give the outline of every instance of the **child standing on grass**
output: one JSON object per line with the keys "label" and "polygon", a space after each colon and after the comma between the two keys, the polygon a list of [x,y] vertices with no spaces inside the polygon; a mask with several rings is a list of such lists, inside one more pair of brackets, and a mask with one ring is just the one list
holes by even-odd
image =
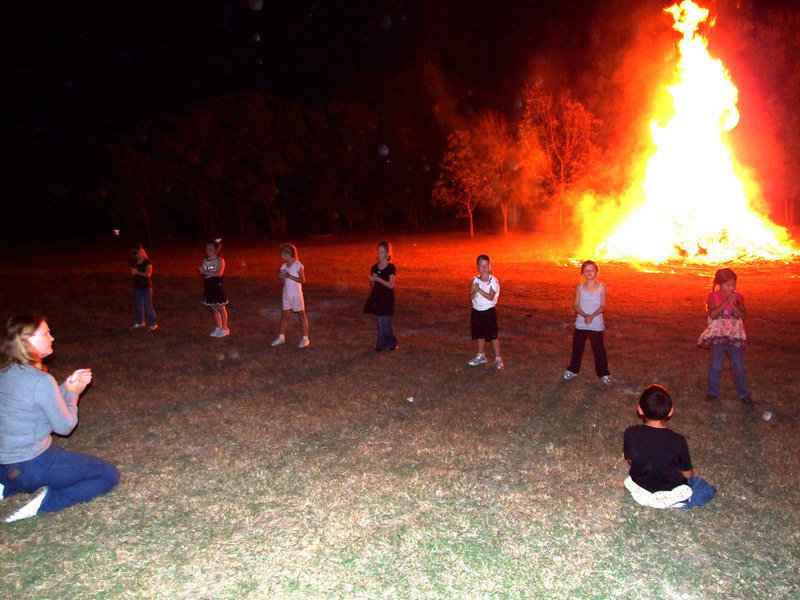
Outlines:
{"label": "child standing on grass", "polygon": [[477,339],[478,350],[476,356],[467,363],[471,366],[478,366],[487,363],[485,352],[485,341],[491,342],[495,356],[494,368],[503,371],[504,367],[500,352],[496,308],[500,291],[498,280],[493,276],[490,258],[483,253],[477,259],[478,276],[472,278],[469,296],[472,303],[471,318],[471,327],[472,339]]}
{"label": "child standing on grass", "polygon": [[391,244],[387,241],[380,241],[377,246],[377,262],[371,268],[369,279],[371,291],[364,308],[364,313],[377,315],[377,339],[375,351],[379,352],[385,349],[395,350],[399,347],[392,327],[392,317],[394,310],[394,290],[396,274],[395,265],[391,263]]}
{"label": "child standing on grass", "polygon": [[590,341],[594,358],[596,375],[600,377],[603,384],[609,385],[611,381],[604,341],[604,323],[603,314],[606,304],[607,294],[605,285],[597,280],[598,266],[594,261],[588,260],[581,264],[581,272],[585,281],[577,285],[575,289],[573,306],[577,315],[574,328],[571,361],[563,375],[563,380],[570,380],[576,377],[580,371],[587,336]]}
{"label": "child standing on grass", "polygon": [[227,337],[230,333],[228,326],[228,316],[226,307],[228,300],[223,288],[223,275],[225,268],[225,260],[220,256],[221,244],[222,240],[218,238],[206,244],[206,256],[198,270],[204,281],[204,295],[203,304],[211,308],[215,319],[216,327],[209,336],[218,338]]}
{"label": "child standing on grass", "polygon": [[637,503],[654,508],[690,508],[708,503],[716,495],[716,487],[710,485],[703,479],[694,475],[687,443],[683,436],[668,429],[666,422],[675,414],[671,398],[665,387],[650,384],[641,394],[637,411],[644,424],[628,427],[624,434],[624,456],[630,467],[629,475],[623,483]]}
{"label": "child standing on grass", "polygon": [[733,371],[735,384],[738,396],[745,403],[752,403],[752,398],[747,386],[744,367],[744,349],[746,338],[743,320],[747,313],[743,296],[736,291],[737,277],[734,271],[728,267],[716,271],[712,286],[712,292],[707,296],[706,307],[708,318],[708,326],[698,339],[697,345],[702,348],[711,348],[706,400],[717,400],[720,395],[720,379],[724,355],[727,354]]}
{"label": "child standing on grass", "polygon": [[279,278],[283,285],[282,300],[282,310],[280,332],[278,336],[272,343],[273,347],[284,343],[286,330],[290,312],[296,313],[302,327],[303,336],[297,347],[305,348],[310,345],[308,334],[308,322],[305,312],[302,285],[305,281],[303,264],[297,259],[297,248],[292,244],[283,244],[280,248],[280,255],[283,262],[279,271]]}
{"label": "child standing on grass", "polygon": [[155,331],[158,327],[152,299],[152,277],[153,267],[142,244],[136,244],[131,248],[130,259],[130,271],[133,276],[136,317],[136,322],[131,329],[138,329],[146,326],[148,331]]}

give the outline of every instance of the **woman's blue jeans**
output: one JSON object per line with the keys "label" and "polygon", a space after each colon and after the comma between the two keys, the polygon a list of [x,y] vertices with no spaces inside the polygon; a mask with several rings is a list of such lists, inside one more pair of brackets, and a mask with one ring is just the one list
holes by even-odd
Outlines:
{"label": "woman's blue jeans", "polygon": [[134,288],[135,296],[136,317],[138,325],[145,323],[149,326],[157,325],[156,314],[153,307],[152,294],[152,287],[146,288]]}
{"label": "woman's blue jeans", "polygon": [[44,485],[49,488],[37,513],[56,512],[78,503],[87,502],[113,489],[120,481],[120,473],[114,465],[100,458],[66,450],[52,444],[47,450],[35,458],[27,461],[6,465],[0,465],[0,481],[4,486],[4,496],[20,493],[32,493]]}
{"label": "woman's blue jeans", "polygon": [[708,374],[708,387],[707,394],[715,396],[720,396],[720,380],[724,357],[727,353],[733,371],[735,384],[738,396],[742,399],[750,397],[750,393],[747,386],[744,367],[744,352],[743,348],[722,344],[712,344],[710,362]]}
{"label": "woman's blue jeans", "polygon": [[397,340],[393,333],[392,322],[392,315],[384,316],[379,315],[377,318],[377,335],[376,350],[381,350],[393,348],[397,345]]}

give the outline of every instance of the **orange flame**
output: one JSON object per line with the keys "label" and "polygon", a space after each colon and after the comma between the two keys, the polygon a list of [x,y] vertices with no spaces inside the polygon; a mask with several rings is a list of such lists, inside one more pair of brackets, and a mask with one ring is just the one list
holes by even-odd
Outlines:
{"label": "orange flame", "polygon": [[656,150],[648,160],[643,187],[645,202],[596,251],[605,259],[633,259],[658,263],[674,259],[698,262],[784,258],[795,253],[786,246],[788,234],[751,209],[743,181],[737,174],[731,154],[721,136],[736,126],[740,117],[736,108],[738,93],[721,61],[712,59],[707,52],[707,41],[697,33],[697,27],[708,17],[708,10],[686,0],[663,10],[672,14],[675,21],[674,28],[683,35],[679,43],[680,58],[677,68],[677,83],[667,88],[673,102],[673,116],[663,128],[654,119],[651,123],[652,139]]}

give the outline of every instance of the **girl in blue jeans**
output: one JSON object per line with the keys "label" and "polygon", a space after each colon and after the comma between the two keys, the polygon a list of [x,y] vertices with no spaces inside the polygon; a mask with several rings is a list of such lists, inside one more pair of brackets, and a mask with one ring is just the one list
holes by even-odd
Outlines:
{"label": "girl in blue jeans", "polygon": [[707,296],[706,305],[708,316],[708,326],[698,340],[697,345],[702,348],[710,348],[711,354],[708,375],[707,400],[717,400],[720,395],[720,379],[724,356],[727,354],[733,371],[735,384],[738,396],[744,403],[753,403],[747,385],[744,366],[744,351],[746,336],[743,319],[747,314],[742,293],[736,292],[737,276],[731,268],[724,268],[716,271],[712,286],[712,292]]}
{"label": "girl in blue jeans", "polygon": [[[42,360],[51,354],[54,339],[43,316],[37,315],[19,315],[8,320],[2,347],[7,363],[0,371],[0,498],[5,509],[2,520],[9,522],[48,512],[55,512],[81,502],[87,502],[113,489],[119,483],[120,473],[113,465],[99,458],[61,449],[52,443],[52,432],[67,436],[78,423],[78,402],[80,395],[93,379],[90,369],[78,369],[59,386],[43,367]],[[5,499],[23,493],[20,504],[8,507]]]}
{"label": "girl in blue jeans", "polygon": [[153,300],[152,277],[153,267],[144,248],[141,244],[136,244],[131,248],[130,263],[130,272],[133,277],[136,314],[136,322],[131,329],[138,329],[146,326],[148,331],[154,331],[158,328],[156,314],[153,307]]}

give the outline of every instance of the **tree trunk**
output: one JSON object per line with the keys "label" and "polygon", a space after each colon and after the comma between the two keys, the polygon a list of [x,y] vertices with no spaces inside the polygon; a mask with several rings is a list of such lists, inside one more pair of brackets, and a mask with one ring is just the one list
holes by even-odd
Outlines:
{"label": "tree trunk", "polygon": [[501,204],[501,208],[503,219],[504,234],[508,234],[508,204]]}
{"label": "tree trunk", "polygon": [[473,215],[473,209],[469,208],[468,209],[469,218],[470,226],[470,237],[473,238],[474,236]]}

